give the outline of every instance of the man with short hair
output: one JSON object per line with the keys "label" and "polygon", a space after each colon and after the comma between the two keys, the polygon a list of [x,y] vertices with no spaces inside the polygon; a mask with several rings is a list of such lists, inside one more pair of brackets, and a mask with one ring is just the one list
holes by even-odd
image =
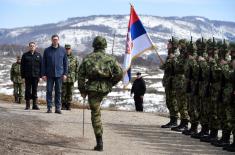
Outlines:
{"label": "man with short hair", "polygon": [[21,75],[25,80],[25,94],[26,106],[25,110],[29,110],[30,108],[30,101],[32,98],[33,102],[33,106],[32,109],[35,110],[39,110],[37,96],[37,91],[39,79],[41,78],[41,77],[42,57],[40,53],[36,51],[36,45],[34,42],[30,42],[29,45],[29,51],[23,54],[21,64]]}
{"label": "man with short hair", "polygon": [[66,52],[64,48],[59,45],[59,37],[58,35],[54,35],[51,37],[52,45],[45,49],[44,53],[43,58],[42,76],[43,80],[47,81],[47,87],[46,85],[47,93],[46,91],[47,110],[48,108],[47,113],[52,113],[52,96],[53,86],[55,89],[55,100],[54,98],[55,106],[55,113],[61,114],[61,92],[62,80],[66,80],[67,76],[68,66],[68,62]]}
{"label": "man with short hair", "polygon": [[146,87],[144,79],[142,77],[140,72],[137,72],[137,77],[135,81],[133,83],[131,91],[131,97],[134,92],[134,98],[136,111],[141,112],[143,112],[143,98],[146,91]]}

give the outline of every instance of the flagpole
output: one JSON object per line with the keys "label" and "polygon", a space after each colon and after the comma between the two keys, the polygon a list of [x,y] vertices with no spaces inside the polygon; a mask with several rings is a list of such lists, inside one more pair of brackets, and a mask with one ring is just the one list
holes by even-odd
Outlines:
{"label": "flagpole", "polygon": [[158,58],[159,58],[161,65],[165,64],[164,63],[163,59],[162,59],[157,50],[155,46],[154,45],[154,49],[156,53]]}

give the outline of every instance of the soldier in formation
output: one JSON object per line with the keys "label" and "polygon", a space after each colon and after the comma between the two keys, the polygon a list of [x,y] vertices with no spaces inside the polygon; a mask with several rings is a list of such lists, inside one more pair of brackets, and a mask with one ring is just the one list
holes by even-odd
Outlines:
{"label": "soldier in formation", "polygon": [[[165,87],[166,99],[166,104],[170,114],[170,122],[162,126],[162,128],[170,128],[175,131],[180,132],[186,135],[190,135],[192,138],[196,138],[203,142],[207,142],[217,147],[221,147],[228,151],[235,152],[235,99],[235,43],[233,42],[228,43],[224,40],[216,41],[214,38],[206,40],[204,38],[200,38],[195,42],[183,39],[177,40],[173,37],[168,42],[168,55],[165,62],[160,68],[164,70],[163,85]],[[180,116],[181,123],[177,126],[178,113]],[[218,138],[218,131],[222,129],[222,137]],[[230,140],[231,132],[233,135],[233,143],[230,145]],[[188,130],[188,122],[191,122],[191,128]],[[177,48],[180,52],[179,56],[176,54]],[[199,128],[198,128],[200,124],[201,128],[200,132],[198,132]]]}

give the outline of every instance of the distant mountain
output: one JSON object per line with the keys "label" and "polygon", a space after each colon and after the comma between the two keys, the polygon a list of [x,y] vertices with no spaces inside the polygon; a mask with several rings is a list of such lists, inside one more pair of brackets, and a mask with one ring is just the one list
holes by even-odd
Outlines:
{"label": "distant mountain", "polygon": [[[128,15],[95,15],[97,16],[79,17],[71,18],[57,23],[35,26],[6,29],[0,29],[0,44],[15,44],[26,45],[30,41],[36,41],[40,47],[47,47],[50,43],[50,38],[52,34],[59,34],[61,40],[61,44],[70,43],[74,48],[80,52],[84,52],[91,51],[91,43],[93,38],[98,35],[102,35],[105,36],[108,42],[108,47],[107,51],[111,53],[114,32],[116,35],[114,53],[116,55],[122,55],[125,50],[125,42],[129,17]],[[192,35],[194,40],[202,36],[208,38],[213,36],[219,39],[224,38],[230,40],[235,40],[235,22],[220,21],[210,20],[206,18],[197,16],[177,17],[169,17],[147,16],[144,15],[140,17],[146,29],[154,43],[158,46],[158,49],[161,54],[166,54],[166,41],[173,35],[179,38],[190,38],[190,34]],[[155,57],[151,56],[151,51],[145,55],[155,59]]]}

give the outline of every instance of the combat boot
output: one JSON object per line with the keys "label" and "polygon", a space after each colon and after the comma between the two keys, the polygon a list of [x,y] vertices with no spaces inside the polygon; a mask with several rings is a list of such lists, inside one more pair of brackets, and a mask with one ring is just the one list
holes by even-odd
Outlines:
{"label": "combat boot", "polygon": [[207,123],[206,125],[202,125],[201,131],[199,133],[193,134],[191,136],[192,138],[201,139],[202,137],[206,137],[209,136],[209,129]]}
{"label": "combat boot", "polygon": [[233,143],[227,146],[223,147],[223,150],[226,150],[230,152],[235,152],[235,134],[233,134]]}
{"label": "combat boot", "polygon": [[22,98],[20,96],[19,101],[19,102],[17,103],[22,104]]}
{"label": "combat boot", "polygon": [[25,110],[29,110],[30,108],[30,100],[26,100],[26,106]]}
{"label": "combat boot", "polygon": [[67,109],[66,106],[67,104],[66,103],[62,103],[61,111],[62,110],[66,110]]}
{"label": "combat boot", "polygon": [[180,125],[176,127],[171,128],[171,130],[179,132],[183,132],[184,130],[188,130],[188,120],[184,119],[182,119]]}
{"label": "combat boot", "polygon": [[20,102],[18,100],[18,98],[19,97],[15,96],[15,103],[16,103]]}
{"label": "combat boot", "polygon": [[66,110],[71,110],[71,103],[69,101],[67,104]]}
{"label": "combat boot", "polygon": [[166,124],[161,126],[161,128],[170,128],[178,126],[177,125],[177,118],[172,116],[170,118],[170,122],[169,122]]}
{"label": "combat boot", "polygon": [[99,151],[103,151],[103,143],[102,136],[96,136],[96,140],[97,144],[94,148],[94,150]]}
{"label": "combat boot", "polygon": [[199,132],[197,131],[198,123],[192,123],[191,128],[188,130],[184,130],[182,133],[182,134],[189,135],[195,134]]}
{"label": "combat boot", "polygon": [[215,141],[218,137],[218,130],[216,129],[211,129],[211,131],[209,135],[209,136],[201,138],[200,141],[203,142],[210,142]]}
{"label": "combat boot", "polygon": [[33,100],[33,105],[32,109],[35,110],[40,110],[38,106],[38,100],[36,99]]}
{"label": "combat boot", "polygon": [[222,130],[222,138],[219,140],[212,142],[211,144],[217,147],[224,147],[229,145],[230,143],[230,137],[231,131],[229,130]]}

